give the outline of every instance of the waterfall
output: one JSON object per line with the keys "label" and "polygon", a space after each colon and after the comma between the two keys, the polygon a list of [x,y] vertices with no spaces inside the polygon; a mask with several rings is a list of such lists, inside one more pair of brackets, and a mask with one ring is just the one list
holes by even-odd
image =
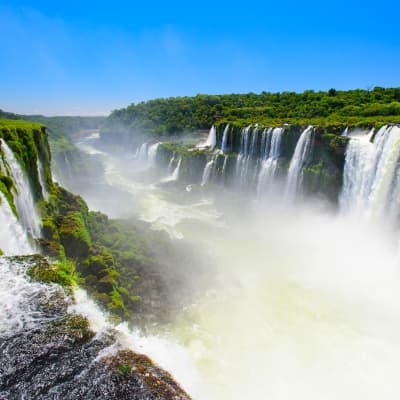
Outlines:
{"label": "waterfall", "polygon": [[257,124],[253,130],[252,129],[251,136],[250,147],[249,151],[249,155],[257,156],[257,148],[258,130],[258,126]]}
{"label": "waterfall", "polygon": [[228,159],[228,156],[226,155],[225,154],[224,159],[221,175],[223,177],[225,177],[226,168]]}
{"label": "waterfall", "polygon": [[242,130],[240,140],[240,147],[239,154],[237,158],[236,167],[236,175],[238,179],[239,186],[242,187],[246,184],[250,159],[250,145],[251,125]]}
{"label": "waterfall", "polygon": [[214,125],[210,128],[210,130],[206,141],[198,144],[198,145],[195,146],[198,148],[209,148],[211,151],[216,145],[216,129]]}
{"label": "waterfall", "polygon": [[[39,323],[40,319],[33,300],[42,294],[43,300],[49,297],[49,293],[45,293],[43,284],[33,282],[25,278],[25,270],[26,266],[22,263],[12,263],[6,257],[1,257],[0,260],[0,324],[0,337],[16,334],[25,328],[31,328]],[[54,292],[54,286],[47,285],[47,292],[51,290]]]}
{"label": "waterfall", "polygon": [[296,145],[290,164],[287,177],[286,190],[286,198],[292,200],[298,192],[300,188],[302,175],[302,169],[305,164],[309,158],[312,148],[313,130],[313,126],[308,126],[302,133]]}
{"label": "waterfall", "polygon": [[395,218],[399,217],[400,209],[399,195],[400,191],[400,173],[399,169],[400,155],[400,126],[382,126],[374,136],[374,131],[364,134],[351,136],[346,152],[343,180],[343,188],[340,198],[341,211],[350,212],[367,217],[381,217],[385,214]]}
{"label": "waterfall", "polygon": [[209,149],[213,149],[216,145],[216,130],[215,126],[212,126],[209,132],[209,134],[207,139],[205,143],[205,146],[211,148]]}
{"label": "waterfall", "polygon": [[267,159],[269,155],[269,149],[271,142],[271,137],[273,130],[273,128],[265,128],[262,134],[261,145],[261,156],[265,159]]}
{"label": "waterfall", "polygon": [[158,142],[148,147],[147,153],[147,157],[148,165],[150,166],[154,166],[155,164],[156,157],[158,148],[160,144],[160,142]]}
{"label": "waterfall", "polygon": [[36,209],[34,200],[31,191],[29,182],[13,153],[3,139],[0,139],[1,145],[6,162],[9,168],[9,171],[16,187],[16,192],[14,195],[15,202],[21,223],[28,232],[28,233],[34,237],[40,237],[41,232],[40,225],[40,219]]}
{"label": "waterfall", "polygon": [[264,130],[263,135],[265,136],[264,151],[263,150],[264,158],[262,161],[260,171],[258,177],[257,193],[260,194],[265,186],[270,186],[274,178],[280,152],[282,134],[284,130],[283,128],[275,128],[273,129],[269,129],[266,133]]}
{"label": "waterfall", "polygon": [[167,169],[168,173],[172,173],[173,169],[173,164],[175,160],[175,158],[176,152],[174,151],[172,156],[169,162],[168,167]]}
{"label": "waterfall", "polygon": [[244,156],[245,157],[247,157],[249,153],[249,145],[250,139],[249,139],[251,132],[251,125],[242,130],[241,136],[240,149],[240,154]]}
{"label": "waterfall", "polygon": [[358,135],[351,138],[347,146],[345,156],[345,162],[343,174],[343,185],[341,194],[339,200],[342,211],[359,210],[360,212],[363,206],[364,208],[364,200],[368,197],[367,188],[371,185],[365,181],[370,180],[371,173],[375,171],[370,171],[370,169],[372,164],[369,159],[372,159],[372,150],[374,146],[371,140],[375,130],[371,130],[369,133],[363,132]]}
{"label": "waterfall", "polygon": [[43,198],[47,201],[49,197],[48,188],[47,190],[47,185],[44,178],[44,173],[43,166],[41,162],[38,157],[37,162],[37,170],[40,186],[41,184],[42,194]]}
{"label": "waterfall", "polygon": [[180,158],[172,174],[172,179],[173,181],[177,181],[179,177],[179,173],[182,160],[182,158]]}
{"label": "waterfall", "polygon": [[202,178],[201,186],[203,186],[207,184],[210,178],[215,160],[214,157],[211,160],[206,163],[203,173]]}
{"label": "waterfall", "polygon": [[224,153],[226,152],[227,148],[228,137],[229,127],[230,127],[229,124],[227,124],[224,129],[223,134],[221,147],[221,151]]}
{"label": "waterfall", "polygon": [[10,205],[2,192],[0,190],[0,227],[1,225],[0,234],[0,249],[7,255],[19,255],[32,253],[33,251],[30,245],[25,231],[11,209]]}
{"label": "waterfall", "polygon": [[[64,155],[65,169],[67,173],[69,181],[69,182],[73,182],[74,178],[73,170],[72,167],[71,162],[68,156],[69,153],[65,152]],[[63,176],[65,176],[64,171],[61,171]]]}
{"label": "waterfall", "polygon": [[162,179],[161,178],[161,182],[166,182],[177,181],[179,178],[180,166],[181,168],[182,157],[179,158],[178,162],[173,170],[172,171],[174,160],[175,162],[175,152],[174,155],[171,159],[168,167],[168,171],[171,171],[170,175]]}
{"label": "waterfall", "polygon": [[139,149],[136,153],[136,159],[140,162],[146,162],[148,157],[148,143],[146,142],[142,144]]}

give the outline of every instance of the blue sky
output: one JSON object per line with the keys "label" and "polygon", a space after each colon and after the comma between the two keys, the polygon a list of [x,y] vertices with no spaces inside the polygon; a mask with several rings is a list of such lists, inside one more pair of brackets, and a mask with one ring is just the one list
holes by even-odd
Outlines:
{"label": "blue sky", "polygon": [[210,93],[322,90],[333,87],[338,89],[365,88],[376,86],[400,86],[400,31],[398,27],[399,2],[394,0],[368,1],[339,0],[330,2],[314,1],[250,1],[238,3],[223,1],[148,1],[143,2],[127,1],[13,1],[2,0],[0,4],[0,109],[22,113],[85,115],[107,114],[111,110],[136,102],[153,98]]}

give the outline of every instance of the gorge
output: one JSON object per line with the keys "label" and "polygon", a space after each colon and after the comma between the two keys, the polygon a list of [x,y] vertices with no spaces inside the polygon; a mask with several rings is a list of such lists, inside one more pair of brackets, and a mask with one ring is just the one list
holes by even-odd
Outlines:
{"label": "gorge", "polygon": [[[388,121],[360,124],[327,124],[260,121],[214,121],[208,132],[195,130],[189,134],[157,135],[121,128],[112,116],[102,127],[71,135],[69,148],[53,157],[52,171],[59,171],[56,184],[52,179],[51,158],[45,126],[29,122],[2,120],[0,124],[0,223],[5,228],[0,233],[1,314],[0,327],[0,398],[54,398],[223,399],[264,398],[355,399],[398,398],[397,369],[400,363],[400,336],[399,257],[400,125]],[[115,135],[109,135],[114,123]]]}

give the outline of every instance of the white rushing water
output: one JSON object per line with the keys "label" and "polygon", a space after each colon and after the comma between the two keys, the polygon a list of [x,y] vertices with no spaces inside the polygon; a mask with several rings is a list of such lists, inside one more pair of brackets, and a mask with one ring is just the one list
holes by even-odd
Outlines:
{"label": "white rushing water", "polygon": [[209,149],[213,149],[216,145],[216,130],[215,126],[212,126],[209,132],[209,134],[207,139],[205,143],[205,146],[211,148]]}
{"label": "white rushing water", "polygon": [[96,304],[87,294],[87,292],[81,289],[77,289],[74,294],[75,303],[69,307],[68,311],[82,315],[88,318],[92,330],[97,333],[103,333],[111,329],[116,333],[116,343],[104,350],[99,354],[98,359],[115,354],[120,348],[130,349],[138,353],[147,355],[159,366],[169,372],[178,378],[181,385],[185,390],[197,396],[202,396],[201,380],[196,368],[184,348],[175,341],[153,335],[143,335],[140,331],[129,329],[126,323],[121,323],[117,325],[110,322],[109,316],[100,309]]}
{"label": "white rushing water", "polygon": [[[200,379],[194,366],[184,349],[175,341],[149,335],[145,336],[138,331],[129,330],[125,323],[117,325],[110,322],[109,316],[100,309],[84,290],[77,288],[74,292],[75,303],[71,303],[68,309],[68,313],[77,313],[88,318],[91,330],[101,335],[113,329],[116,340],[114,344],[100,352],[97,359],[114,354],[120,349],[130,349],[139,353],[148,355],[159,366],[173,373],[180,381],[186,391],[196,394],[201,394]],[[11,260],[5,257],[0,257],[0,338],[17,335],[20,331],[38,328],[40,324],[53,318],[50,314],[42,313],[38,304],[44,305],[59,297],[60,287],[54,284],[45,284],[32,281],[26,275],[26,269],[31,265],[29,260]]]}
{"label": "white rushing water", "polygon": [[41,230],[40,225],[40,220],[30,188],[29,182],[19,163],[16,159],[13,153],[4,140],[0,139],[1,143],[1,147],[4,154],[7,165],[8,165],[10,174],[16,186],[16,192],[14,195],[16,205],[20,220],[25,229],[35,238],[40,237]]}
{"label": "white rushing water", "polygon": [[148,158],[148,148],[149,144],[146,142],[145,141],[139,148],[135,156],[136,156],[136,158],[139,162],[146,163]]}
{"label": "white rushing water", "polygon": [[228,137],[230,125],[228,124],[227,124],[224,129],[222,139],[221,146],[221,150],[224,154],[227,151],[228,147]]}
{"label": "white rushing water", "polygon": [[400,177],[399,172],[400,150],[400,128],[396,126],[383,126],[374,135],[374,131],[355,134],[352,135],[346,151],[346,159],[344,171],[343,188],[340,200],[340,204],[343,211],[362,215],[368,218],[380,218],[386,215],[394,220],[399,216],[400,210]]}
{"label": "white rushing water", "polygon": [[182,161],[182,158],[179,158],[179,160],[173,172],[172,173],[171,179],[174,181],[177,181],[179,177],[179,174]]}
{"label": "white rushing water", "polygon": [[[172,372],[196,400],[238,400],[243,398],[285,400],[296,398],[311,400],[398,399],[400,395],[397,372],[400,367],[400,283],[398,232],[390,229],[377,217],[373,222],[357,221],[344,214],[332,215],[318,204],[280,204],[270,200],[264,207],[259,202],[254,210],[233,194],[215,199],[209,193],[207,199],[199,198],[179,204],[179,199],[186,194],[185,189],[174,201],[155,186],[141,184],[125,176],[109,157],[108,181],[130,193],[138,200],[141,218],[150,223],[153,228],[167,231],[173,239],[180,239],[206,256],[205,266],[210,276],[209,287],[191,304],[187,304],[169,325],[153,327],[147,337],[125,331],[126,326],[120,326],[122,342],[138,347]],[[375,208],[381,201],[386,202],[386,210],[397,194],[397,183],[400,178],[397,166],[397,127],[386,127],[367,148],[379,145],[380,152],[370,164],[375,166],[375,174],[361,174],[360,182],[353,163],[366,165],[362,148],[352,148],[351,140],[346,160],[348,204],[352,204],[360,187],[370,188],[367,205]],[[299,189],[302,170],[312,143],[312,130],[309,126],[300,136],[291,164],[290,195]],[[271,156],[273,130],[261,131],[260,146],[249,128],[243,131],[240,166],[248,169],[249,154],[260,147],[265,161]]]}
{"label": "white rushing water", "polygon": [[7,255],[16,255],[33,253],[33,251],[25,231],[13,213],[8,202],[2,192],[0,192],[0,249]]}
{"label": "white rushing water", "polygon": [[[281,213],[270,204],[271,211],[258,210],[255,217],[240,218],[218,235],[209,234],[208,240],[197,241],[197,245],[212,252],[217,259],[217,269],[221,284],[209,290],[201,300],[187,309],[172,326],[169,336],[180,339],[200,371],[209,399],[232,400],[248,397],[256,399],[272,398],[276,400],[295,398],[317,400],[396,398],[400,394],[396,372],[400,364],[400,296],[398,290],[399,279],[396,243],[383,231],[353,225],[350,221],[312,211],[296,209],[291,213]],[[340,251],[333,250],[340,242]]]}
{"label": "white rushing water", "polygon": [[202,177],[201,186],[203,186],[207,184],[210,178],[212,171],[214,163],[215,162],[214,159],[212,159],[206,163],[203,173]]}
{"label": "white rushing water", "polygon": [[266,190],[270,191],[273,190],[273,186],[279,155],[280,157],[280,151],[282,136],[284,129],[282,128],[274,128],[267,131],[263,132],[263,139],[262,148],[264,148],[264,158],[262,161],[260,171],[258,175],[257,191],[259,195]]}
{"label": "white rushing water", "polygon": [[290,163],[287,177],[286,190],[286,199],[293,200],[298,192],[301,184],[302,174],[302,169],[307,160],[310,155],[312,143],[313,133],[313,126],[308,126],[302,133],[297,143]]}
{"label": "white rushing water", "polygon": [[251,139],[252,126],[248,126],[242,130],[240,140],[240,146],[239,153],[237,157],[236,166],[236,179],[239,187],[243,188],[247,185],[248,181],[248,177],[249,167],[251,159],[250,147]]}
{"label": "white rushing water", "polygon": [[165,178],[161,179],[161,182],[168,182],[177,181],[179,178],[179,174],[182,161],[182,158],[180,157],[174,169],[173,170],[172,170],[173,166],[173,164],[175,160],[175,152],[173,156],[174,157],[172,157],[168,166],[168,171],[172,171],[172,172],[170,175]]}
{"label": "white rushing water", "polygon": [[147,154],[148,158],[148,164],[150,167],[155,166],[155,162],[158,148],[160,144],[160,142],[156,142],[158,143],[153,144],[150,146],[149,146]]}
{"label": "white rushing water", "polygon": [[37,312],[36,308],[35,299],[39,298],[43,305],[58,289],[57,285],[45,285],[31,281],[26,277],[25,272],[27,265],[25,261],[11,262],[5,257],[0,257],[0,336],[16,335],[23,329],[32,328],[42,320],[44,316]]}
{"label": "white rushing water", "polygon": [[198,148],[208,148],[211,150],[215,148],[217,141],[217,139],[216,134],[217,134],[215,126],[212,126],[210,129],[208,136],[206,140],[206,141],[201,143],[196,146]]}
{"label": "white rushing water", "polygon": [[38,158],[37,163],[37,169],[39,180],[39,182],[41,186],[43,198],[47,201],[49,197],[49,194],[48,190],[47,185],[44,178],[44,173],[43,166],[40,160]]}
{"label": "white rushing water", "polygon": [[175,161],[176,153],[175,151],[174,151],[172,156],[169,162],[167,170],[168,170],[168,173],[172,173],[173,171],[173,166]]}

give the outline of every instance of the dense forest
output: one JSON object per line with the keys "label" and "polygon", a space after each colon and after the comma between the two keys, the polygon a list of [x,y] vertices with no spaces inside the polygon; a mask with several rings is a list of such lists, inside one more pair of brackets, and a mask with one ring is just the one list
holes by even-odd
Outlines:
{"label": "dense forest", "polygon": [[103,126],[102,132],[106,134],[122,134],[128,132],[135,132],[150,133],[159,135],[174,134],[202,129],[207,129],[214,123],[231,123],[243,125],[256,122],[266,125],[278,125],[284,123],[292,123],[324,125],[343,124],[355,125],[366,124],[382,124],[388,122],[400,122],[400,88],[388,88],[376,87],[371,90],[354,90],[344,91],[332,89],[328,91],[315,91],[309,90],[302,93],[289,92],[275,93],[263,92],[259,94],[252,93],[244,94],[208,95],[199,94],[193,97],[175,97],[163,99],[157,99],[130,105],[126,108],[113,111]]}

